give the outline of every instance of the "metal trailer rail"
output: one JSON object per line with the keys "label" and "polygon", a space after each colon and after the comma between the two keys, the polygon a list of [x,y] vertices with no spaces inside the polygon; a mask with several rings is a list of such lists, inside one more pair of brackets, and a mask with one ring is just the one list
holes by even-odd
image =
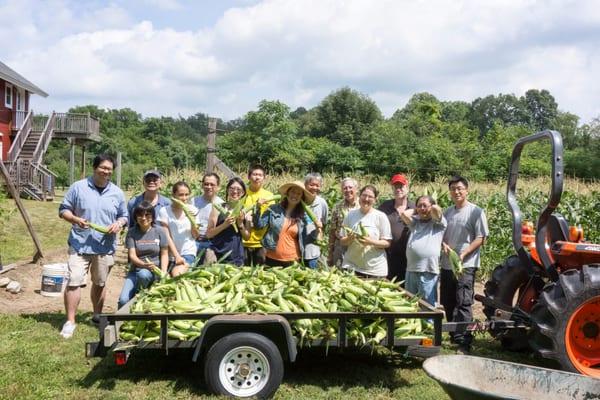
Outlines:
{"label": "metal trailer rail", "polygon": [[[299,312],[263,313],[168,313],[134,314],[128,313],[104,314],[100,315],[99,334],[99,342],[86,342],[86,357],[103,357],[110,351],[118,351],[121,347],[129,350],[136,349],[162,349],[168,355],[170,349],[183,348],[198,348],[193,357],[195,362],[209,324],[203,328],[201,335],[193,340],[185,341],[169,339],[167,333],[169,320],[210,320],[216,317],[251,320],[255,317],[258,324],[262,316],[278,316],[289,322],[302,319],[338,320],[339,326],[336,338],[331,340],[314,340],[307,343],[313,346],[328,346],[343,349],[357,347],[347,339],[347,325],[349,320],[358,319],[374,320],[378,318],[385,320],[386,324],[387,334],[380,344],[390,349],[409,346],[420,346],[422,340],[413,338],[403,339],[394,337],[394,324],[397,319],[428,319],[433,321],[433,337],[429,347],[437,354],[442,342],[442,334],[444,330],[442,322],[445,313],[420,300],[421,311],[400,313],[392,312]],[[133,347],[129,342],[119,340],[118,330],[121,324],[126,321],[160,321],[161,330],[159,340],[154,342],[147,342],[141,341]]]}

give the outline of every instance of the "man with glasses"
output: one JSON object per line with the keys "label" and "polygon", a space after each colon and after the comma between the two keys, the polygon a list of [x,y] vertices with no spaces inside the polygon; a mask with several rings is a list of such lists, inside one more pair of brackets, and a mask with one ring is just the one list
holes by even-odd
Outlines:
{"label": "man with glasses", "polygon": [[129,221],[128,225],[130,229],[136,224],[133,215],[133,210],[143,201],[147,201],[154,206],[156,214],[162,207],[171,206],[171,200],[159,193],[162,185],[162,176],[158,170],[147,170],[143,176],[143,180],[144,192],[130,199],[127,206],[128,209]]}
{"label": "man with glasses", "polygon": [[[446,317],[449,322],[467,322],[472,320],[472,308],[474,293],[474,284],[476,271],[480,264],[480,248],[489,234],[486,215],[483,209],[468,201],[468,182],[464,177],[457,176],[450,179],[448,184],[450,196],[454,205],[445,210],[444,215],[447,221],[447,228],[443,238],[441,263],[442,267],[440,278],[440,299],[446,313]],[[451,334],[451,340],[459,346],[458,352],[465,354],[469,352],[472,340],[472,333],[462,330]],[[448,255],[450,249],[454,250],[459,255],[464,267],[462,274],[455,278]]]}
{"label": "man with glasses", "polygon": [[215,201],[220,204],[224,201],[217,195],[220,185],[220,177],[215,173],[206,173],[202,179],[202,186],[203,192],[202,196],[198,196],[194,197],[193,202],[194,206],[198,209],[199,236],[196,240],[197,254],[203,253],[199,263],[210,263],[216,261],[216,258],[213,251],[210,250],[211,244],[210,239],[208,239],[206,235],[209,219],[212,209],[212,205]]}
{"label": "man with glasses", "polygon": [[[112,157],[102,154],[94,158],[92,176],[73,183],[69,188],[59,208],[59,217],[72,224],[68,240],[69,247],[68,266],[69,277],[64,294],[64,301],[67,319],[61,330],[61,335],[66,339],[71,338],[76,327],[75,317],[81,297],[81,287],[86,287],[88,270],[92,275],[91,300],[93,308],[93,322],[99,322],[98,316],[102,311],[106,293],[106,282],[111,268],[114,263],[113,255],[117,244],[117,235],[128,222],[128,214],[124,194],[120,188],[110,182],[115,163]],[[107,228],[105,233],[91,229],[90,222]]]}

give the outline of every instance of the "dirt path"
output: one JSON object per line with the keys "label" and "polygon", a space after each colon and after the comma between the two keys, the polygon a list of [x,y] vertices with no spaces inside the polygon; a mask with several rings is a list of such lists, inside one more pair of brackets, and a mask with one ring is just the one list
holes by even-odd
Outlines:
{"label": "dirt path", "polygon": [[[26,314],[46,312],[64,312],[63,297],[48,297],[40,294],[42,271],[42,265],[34,264],[24,264],[17,267],[0,275],[0,277],[8,277],[21,283],[22,291],[17,294],[12,294],[0,288],[0,313],[7,314]],[[104,308],[104,312],[112,312],[116,310],[117,302],[122,286],[126,270],[125,252],[120,248],[116,257],[116,263],[112,270],[108,280],[107,288],[108,290]],[[67,248],[47,254],[43,264],[65,263],[67,259]],[[91,284],[88,284],[82,291],[82,296],[78,312],[91,312],[90,290]]]}

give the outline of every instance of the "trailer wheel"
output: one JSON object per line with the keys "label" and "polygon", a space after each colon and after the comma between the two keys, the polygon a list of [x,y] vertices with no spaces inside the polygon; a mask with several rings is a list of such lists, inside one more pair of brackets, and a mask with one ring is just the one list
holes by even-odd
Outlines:
{"label": "trailer wheel", "polygon": [[532,310],[532,318],[534,327],[531,344],[543,357],[557,360],[565,370],[600,378],[600,266],[596,265],[584,266],[580,270],[573,269],[565,272],[559,276],[559,281],[548,285],[544,289],[539,301]]}
{"label": "trailer wheel", "polygon": [[[497,266],[493,271],[490,279],[485,283],[484,292],[485,296],[511,308],[515,306],[514,299],[516,292],[527,283],[529,279],[529,273],[517,256],[509,256],[504,263]],[[523,328],[514,328],[510,329],[494,329],[490,330],[491,335],[500,341],[503,348],[510,351],[523,351],[529,348],[528,343],[527,330]],[[497,309],[486,305],[483,310],[489,321],[494,317]]]}
{"label": "trailer wheel", "polygon": [[268,398],[275,392],[281,383],[284,369],[281,355],[276,345],[270,339],[255,333],[242,332],[231,334],[220,339],[209,350],[206,357],[204,372],[206,384],[211,391],[217,394],[236,397],[249,397]]}

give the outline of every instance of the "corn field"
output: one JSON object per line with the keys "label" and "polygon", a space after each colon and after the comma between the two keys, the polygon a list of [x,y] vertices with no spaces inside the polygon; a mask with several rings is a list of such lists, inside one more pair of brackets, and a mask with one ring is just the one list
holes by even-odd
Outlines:
{"label": "corn field", "polygon": [[[484,209],[487,215],[490,235],[483,248],[481,273],[484,278],[488,276],[496,265],[502,262],[505,258],[514,253],[511,235],[512,223],[506,200],[506,182],[497,183],[489,182],[471,182],[469,190],[469,200]],[[585,182],[575,179],[567,179],[564,185],[565,189],[558,210],[571,225],[577,225],[583,228],[585,239],[590,242],[600,243],[600,182]],[[518,181],[519,203],[524,219],[535,221],[546,203],[550,185],[549,179],[537,178]],[[416,182],[411,185],[411,200],[422,194],[430,194],[443,209],[451,205],[445,177],[432,182]],[[201,179],[204,172],[196,170],[177,170],[165,176],[163,190],[166,195],[170,195],[171,185],[180,179],[186,181],[194,194],[202,194]],[[330,207],[342,198],[339,182],[341,178],[331,174],[325,174],[322,192]],[[376,186],[380,190],[379,201],[381,202],[392,197],[391,188],[386,180],[375,176],[361,176],[356,178],[360,187],[368,183]],[[295,176],[288,173],[274,176],[267,176],[265,187],[275,193],[280,185],[295,180],[303,180],[303,176]],[[225,182],[222,182],[220,196],[224,197]],[[240,177],[245,177],[245,173],[240,173]]]}

